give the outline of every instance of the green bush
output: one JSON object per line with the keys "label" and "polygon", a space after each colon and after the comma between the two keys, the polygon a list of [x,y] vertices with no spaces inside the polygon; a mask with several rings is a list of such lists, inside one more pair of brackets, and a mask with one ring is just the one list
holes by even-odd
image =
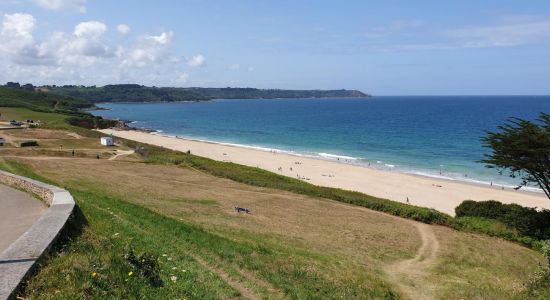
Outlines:
{"label": "green bush", "polygon": [[491,236],[497,237],[516,242],[533,249],[540,249],[542,245],[541,241],[534,238],[522,235],[518,230],[507,225],[500,221],[494,219],[479,217],[457,217],[452,220],[452,227],[457,230],[464,231],[482,233]]}
{"label": "green bush", "polygon": [[34,140],[30,140],[32,141],[24,141],[20,143],[20,147],[31,147],[38,146],[38,142]]}
{"label": "green bush", "polygon": [[479,217],[497,220],[508,226],[517,230],[520,235],[542,240],[550,239],[550,210],[546,210],[538,211],[533,208],[528,208],[515,204],[505,204],[495,201],[481,201],[479,202],[468,200],[461,203],[455,210],[457,217]]}
{"label": "green bush", "polygon": [[104,119],[100,117],[88,115],[83,115],[65,119],[67,120],[65,121],[71,125],[85,128],[90,129],[104,129],[112,127],[116,125],[118,121],[112,120]]}
{"label": "green bush", "polygon": [[527,290],[531,296],[540,296],[544,297],[544,295],[550,295],[550,241],[545,241],[541,249],[543,254],[547,261],[545,265],[540,265],[537,271],[534,275],[532,279],[527,283]]}

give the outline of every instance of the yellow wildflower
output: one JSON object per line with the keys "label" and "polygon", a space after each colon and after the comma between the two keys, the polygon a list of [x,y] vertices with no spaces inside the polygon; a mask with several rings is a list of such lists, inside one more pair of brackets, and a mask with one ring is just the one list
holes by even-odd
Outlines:
{"label": "yellow wildflower", "polygon": [[91,275],[92,277],[96,277],[97,273],[95,272],[94,271]]}
{"label": "yellow wildflower", "polygon": [[133,272],[131,270],[128,274],[128,276],[132,276],[133,274]]}

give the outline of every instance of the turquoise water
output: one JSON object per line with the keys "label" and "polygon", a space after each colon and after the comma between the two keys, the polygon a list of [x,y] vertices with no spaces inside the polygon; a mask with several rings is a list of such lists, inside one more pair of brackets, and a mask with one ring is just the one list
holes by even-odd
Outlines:
{"label": "turquoise water", "polygon": [[550,96],[479,96],[457,97],[450,96],[408,97],[388,97],[361,99],[296,99],[218,100],[207,102],[177,103],[119,104],[109,103],[99,105],[109,110],[93,111],[95,115],[134,121],[133,126],[159,130],[164,134],[197,139],[285,151],[381,169],[462,180],[514,184],[513,180],[477,162],[488,151],[481,146],[480,139],[486,130],[493,130],[510,117],[533,119],[541,112],[550,112]]}

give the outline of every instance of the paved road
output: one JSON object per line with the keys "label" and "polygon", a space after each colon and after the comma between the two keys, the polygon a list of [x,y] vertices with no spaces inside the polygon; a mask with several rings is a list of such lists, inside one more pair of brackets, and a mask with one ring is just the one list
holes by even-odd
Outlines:
{"label": "paved road", "polygon": [[4,250],[21,235],[47,210],[47,206],[42,201],[38,200],[23,192],[5,186],[0,184],[0,253]]}

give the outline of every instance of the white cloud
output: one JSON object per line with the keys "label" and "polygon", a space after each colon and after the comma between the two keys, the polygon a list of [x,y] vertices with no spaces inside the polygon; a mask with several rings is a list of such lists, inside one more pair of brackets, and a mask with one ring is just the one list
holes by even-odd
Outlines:
{"label": "white cloud", "polygon": [[199,67],[204,65],[205,61],[205,57],[202,55],[197,55],[187,59],[187,64],[192,67]]}
{"label": "white cloud", "polygon": [[170,43],[173,35],[173,32],[169,31],[171,32],[162,32],[160,35],[156,36],[147,36],[146,39],[148,39],[157,43],[160,44],[164,45]]}
{"label": "white cloud", "polygon": [[246,69],[250,72],[252,72],[256,69],[253,67],[249,67]]}
{"label": "white cloud", "polygon": [[107,30],[107,26],[103,23],[98,21],[88,21],[86,22],[82,22],[76,25],[72,36],[67,36],[59,32],[55,37],[50,39],[49,43],[53,43],[54,47],[59,47],[59,60],[63,62],[82,64],[89,64],[94,63],[97,58],[106,57],[111,57],[115,55],[114,51],[103,41],[102,37]]}
{"label": "white cloud", "polygon": [[5,14],[2,21],[0,31],[0,53],[18,63],[23,64],[34,64],[38,62],[40,57],[43,56],[43,51],[34,43],[33,32],[36,25],[36,22],[33,16],[29,14],[24,14],[16,13],[14,14]]}
{"label": "white cloud", "polygon": [[164,32],[157,36],[147,35],[132,49],[126,53],[122,63],[126,66],[143,67],[155,63],[160,63],[169,60],[171,56],[168,50],[168,47],[171,41],[173,34],[172,32]]}
{"label": "white cloud", "polygon": [[10,36],[18,38],[32,39],[32,33],[35,27],[35,20],[33,16],[29,14],[16,13],[12,14],[5,14],[2,23],[1,35]]}
{"label": "white cloud", "polygon": [[[479,48],[488,47],[505,47],[516,46],[531,43],[550,38],[550,20],[528,20],[521,18],[523,22],[497,25],[493,26],[482,26],[461,28],[447,31],[446,34],[450,37],[459,41],[462,47],[475,47]],[[507,19],[514,20],[509,18]]]}
{"label": "white cloud", "polygon": [[[178,56],[173,55],[171,50],[173,34],[170,30],[156,35],[142,35],[129,43],[119,43],[117,38],[106,35],[108,28],[106,24],[92,20],[76,24],[72,30],[62,30],[39,34],[36,29],[40,24],[31,14],[0,14],[0,81],[10,81],[31,82],[37,84],[106,84],[116,82],[132,82],[151,85],[184,85],[189,82],[190,74],[181,71],[183,64],[197,66],[204,65],[206,61],[203,55],[190,56],[189,60],[182,61]],[[117,32],[121,33],[118,27]]]}
{"label": "white cloud", "polygon": [[231,70],[236,70],[240,69],[241,65],[240,67],[240,64],[230,64],[232,65],[228,65],[226,68],[226,69]]}
{"label": "white cloud", "polygon": [[37,5],[47,10],[58,11],[68,11],[80,13],[86,13],[86,0],[33,0]]}
{"label": "white cloud", "polygon": [[121,24],[117,25],[117,30],[121,35],[125,35],[129,34],[131,30],[130,26],[129,26],[125,24]]}
{"label": "white cloud", "polygon": [[[510,47],[545,42],[550,41],[550,19],[546,19],[529,16],[509,16],[500,18],[500,22],[494,25],[478,26],[471,26],[451,29],[435,31],[431,40],[424,43],[408,39],[400,39],[394,43],[389,42],[371,43],[362,47],[361,50],[380,52],[426,51],[441,50],[451,50],[469,48]],[[380,38],[394,31],[389,29],[400,30],[422,24],[404,24],[396,23],[391,26],[374,30],[365,35],[370,38]],[[422,37],[430,37],[428,34]]]}
{"label": "white cloud", "polygon": [[54,32],[48,35],[44,41],[36,41],[33,35],[36,21],[32,15],[24,14],[4,15],[0,32],[0,50],[5,55],[9,62],[21,65],[32,65],[55,66],[75,65],[80,66],[90,65],[96,62],[100,58],[112,57],[114,54],[106,43],[101,38],[107,29],[106,25],[100,22],[95,21],[83,22],[75,26],[73,34],[68,34],[61,32]]}
{"label": "white cloud", "polygon": [[107,30],[107,26],[104,23],[96,21],[89,21],[85,22],[82,22],[75,26],[74,33],[77,37],[89,38],[93,38],[94,39],[99,37],[104,34]]}

